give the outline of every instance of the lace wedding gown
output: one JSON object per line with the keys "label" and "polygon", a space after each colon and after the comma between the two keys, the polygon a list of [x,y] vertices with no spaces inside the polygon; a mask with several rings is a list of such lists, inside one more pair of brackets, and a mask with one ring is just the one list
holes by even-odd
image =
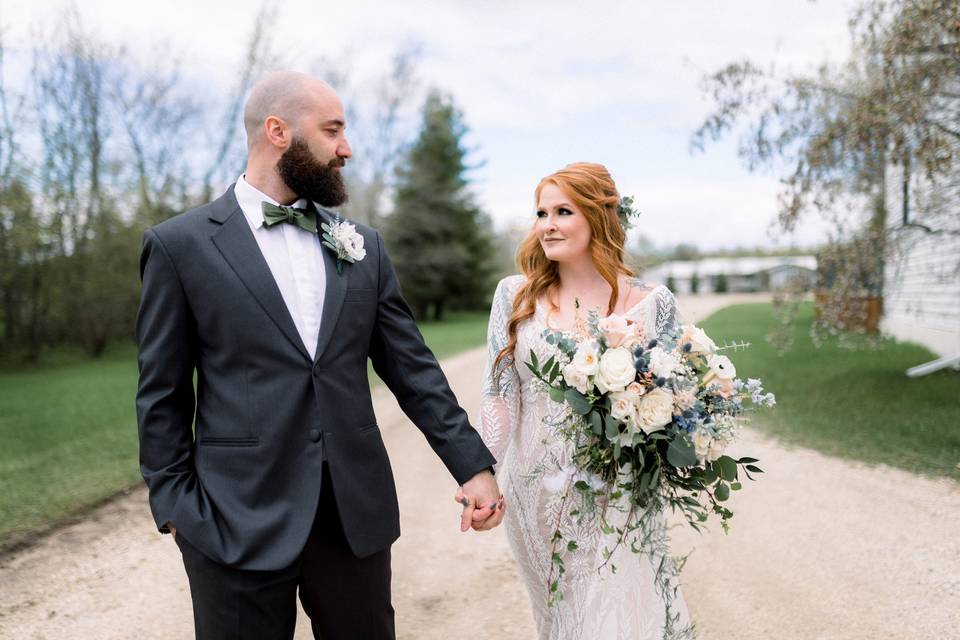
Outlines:
{"label": "lace wedding gown", "polygon": [[[561,503],[571,468],[572,443],[557,438],[550,427],[565,416],[565,406],[550,400],[526,366],[532,349],[542,363],[556,350],[543,339],[547,313],[539,304],[534,317],[519,326],[513,365],[506,368],[498,381],[493,378],[492,363],[508,340],[506,323],[512,312],[514,295],[525,278],[513,275],[499,282],[493,301],[488,334],[489,353],[481,399],[480,435],[497,460],[497,479],[508,506],[503,526],[529,593],[540,640],[651,640],[693,638],[684,599],[675,585],[669,588],[670,597],[665,599],[662,584],[657,583],[657,567],[665,567],[668,575],[675,571],[669,555],[634,553],[628,547],[618,546],[610,560],[618,568],[614,574],[608,566],[598,571],[604,562],[603,549],[614,547],[615,536],[603,534],[592,517],[578,522]],[[647,336],[658,336],[677,322],[676,300],[666,286],[647,287],[648,295],[626,313],[643,326]],[[553,534],[561,508],[565,513],[559,524],[565,540],[575,539],[580,547],[572,552],[560,548],[566,569],[560,583],[565,598],[551,607],[547,606]],[[662,514],[655,514],[652,526],[663,541],[667,528]],[[638,280],[633,286],[645,287]]]}

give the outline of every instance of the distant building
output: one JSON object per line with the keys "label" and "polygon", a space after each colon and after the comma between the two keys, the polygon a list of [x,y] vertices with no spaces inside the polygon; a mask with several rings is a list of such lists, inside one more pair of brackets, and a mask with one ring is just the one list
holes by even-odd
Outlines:
{"label": "distant building", "polygon": [[769,291],[785,288],[791,281],[798,281],[804,290],[811,290],[816,280],[817,261],[814,255],[784,256],[712,258],[687,261],[670,261],[649,269],[642,274],[644,279],[652,283],[669,284],[677,294],[693,293],[694,282],[698,293],[748,292]]}

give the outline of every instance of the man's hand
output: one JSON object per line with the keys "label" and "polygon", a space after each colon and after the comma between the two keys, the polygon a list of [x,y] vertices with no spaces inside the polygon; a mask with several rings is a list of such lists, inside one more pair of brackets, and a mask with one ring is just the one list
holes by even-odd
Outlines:
{"label": "man's hand", "polygon": [[503,517],[505,506],[493,474],[488,470],[484,470],[475,475],[463,485],[455,496],[455,500],[463,506],[463,511],[461,517],[461,532],[465,532],[471,527],[478,531],[491,529],[501,523]]}

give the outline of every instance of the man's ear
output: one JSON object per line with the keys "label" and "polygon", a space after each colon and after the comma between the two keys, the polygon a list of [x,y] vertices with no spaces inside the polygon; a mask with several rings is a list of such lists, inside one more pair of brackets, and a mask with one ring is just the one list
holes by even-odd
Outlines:
{"label": "man's ear", "polygon": [[276,147],[284,150],[289,146],[291,139],[291,133],[290,128],[284,120],[276,116],[269,116],[265,119],[263,127],[264,135],[268,143]]}

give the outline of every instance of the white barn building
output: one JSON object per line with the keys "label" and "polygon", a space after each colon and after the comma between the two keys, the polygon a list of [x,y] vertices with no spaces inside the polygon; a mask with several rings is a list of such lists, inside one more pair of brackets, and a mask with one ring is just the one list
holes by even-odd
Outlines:
{"label": "white barn building", "polygon": [[676,294],[693,293],[693,280],[697,281],[697,293],[712,293],[724,288],[729,292],[752,292],[782,289],[794,279],[799,279],[806,289],[812,289],[815,282],[817,265],[815,255],[802,256],[706,258],[688,261],[669,261],[643,272],[643,278],[649,282],[662,283],[672,282]]}
{"label": "white barn building", "polygon": [[881,326],[883,331],[898,339],[922,344],[941,357],[949,359],[960,356],[960,169],[934,186],[918,175],[904,177],[903,168],[890,165],[887,174],[888,225],[895,231],[895,252],[886,262],[884,276],[884,315]]}

